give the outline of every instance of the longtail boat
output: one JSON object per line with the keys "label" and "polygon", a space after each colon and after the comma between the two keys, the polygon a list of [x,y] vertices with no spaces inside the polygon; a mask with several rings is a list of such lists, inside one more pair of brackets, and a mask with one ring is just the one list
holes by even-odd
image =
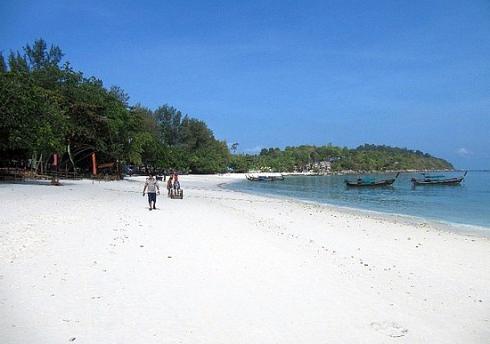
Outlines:
{"label": "longtail boat", "polygon": [[467,174],[466,170],[463,176],[456,177],[452,177],[448,178],[444,175],[429,175],[423,174],[422,173],[423,177],[418,179],[416,178],[412,178],[411,180],[414,185],[457,185],[461,183],[464,179]]}
{"label": "longtail boat", "polygon": [[247,180],[252,181],[265,181],[263,182],[272,181],[284,180],[284,176],[281,174],[246,174],[245,176]]}
{"label": "longtail boat", "polygon": [[373,177],[360,177],[356,180],[347,180],[346,178],[345,182],[347,186],[356,187],[370,187],[389,186],[393,184],[398,177],[400,173],[399,171],[394,178],[384,179],[377,179]]}

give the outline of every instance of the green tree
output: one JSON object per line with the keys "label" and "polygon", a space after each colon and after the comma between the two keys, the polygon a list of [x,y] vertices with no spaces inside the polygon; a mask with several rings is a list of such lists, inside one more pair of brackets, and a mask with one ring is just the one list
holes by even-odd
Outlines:
{"label": "green tree", "polygon": [[7,72],[7,65],[4,58],[3,54],[0,51],[0,74],[3,74]]}

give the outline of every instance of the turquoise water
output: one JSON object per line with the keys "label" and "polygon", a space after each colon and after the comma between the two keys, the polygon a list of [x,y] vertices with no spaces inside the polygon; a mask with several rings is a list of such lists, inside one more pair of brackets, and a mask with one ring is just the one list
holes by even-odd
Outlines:
{"label": "turquoise water", "polygon": [[[412,177],[421,175],[404,173],[399,176],[395,183],[391,187],[373,188],[349,188],[345,186],[344,179],[357,177],[333,176],[296,176],[286,177],[284,181],[266,182],[252,182],[245,180],[230,184],[228,188],[241,191],[279,196],[291,197],[303,200],[395,214],[409,215],[442,222],[485,227],[484,229],[490,231],[490,172],[474,172],[470,171],[461,185],[452,186],[436,185],[419,186],[413,187],[410,181]],[[457,172],[445,174],[452,177],[462,175],[462,173]],[[388,177],[388,175],[376,176],[380,178]]]}

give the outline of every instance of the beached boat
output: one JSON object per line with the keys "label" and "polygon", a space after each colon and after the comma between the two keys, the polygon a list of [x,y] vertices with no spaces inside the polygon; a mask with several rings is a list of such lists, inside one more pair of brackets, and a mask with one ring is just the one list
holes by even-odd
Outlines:
{"label": "beached boat", "polygon": [[281,174],[249,174],[245,175],[246,179],[250,181],[273,181],[284,180],[284,176]]}
{"label": "beached boat", "polygon": [[346,178],[345,182],[347,186],[358,187],[370,187],[389,186],[393,184],[399,175],[400,173],[399,171],[394,178],[386,179],[377,179],[373,177],[359,177],[358,179],[354,180],[347,180]]}
{"label": "beached boat", "polygon": [[457,185],[461,183],[464,179],[467,173],[467,171],[466,170],[463,176],[455,177],[449,177],[449,178],[444,175],[429,175],[423,174],[422,173],[423,177],[418,179],[416,178],[412,178],[411,180],[414,185]]}

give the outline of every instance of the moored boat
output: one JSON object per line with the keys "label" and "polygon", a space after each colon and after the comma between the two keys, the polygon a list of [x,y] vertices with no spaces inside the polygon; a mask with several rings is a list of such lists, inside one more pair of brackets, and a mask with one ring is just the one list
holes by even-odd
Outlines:
{"label": "moored boat", "polygon": [[273,181],[284,180],[284,176],[283,175],[278,173],[279,174],[246,174],[245,176],[247,180],[252,181]]}
{"label": "moored boat", "polygon": [[467,174],[467,170],[463,175],[464,176],[454,177],[450,177],[448,178],[444,175],[427,175],[423,174],[422,173],[423,177],[418,179],[416,178],[412,178],[411,181],[414,185],[457,185],[461,183],[464,179]]}
{"label": "moored boat", "polygon": [[393,184],[398,177],[400,173],[399,171],[394,178],[384,179],[377,179],[373,177],[360,177],[355,180],[347,180],[346,178],[345,182],[347,186],[358,187],[370,187],[389,186]]}

